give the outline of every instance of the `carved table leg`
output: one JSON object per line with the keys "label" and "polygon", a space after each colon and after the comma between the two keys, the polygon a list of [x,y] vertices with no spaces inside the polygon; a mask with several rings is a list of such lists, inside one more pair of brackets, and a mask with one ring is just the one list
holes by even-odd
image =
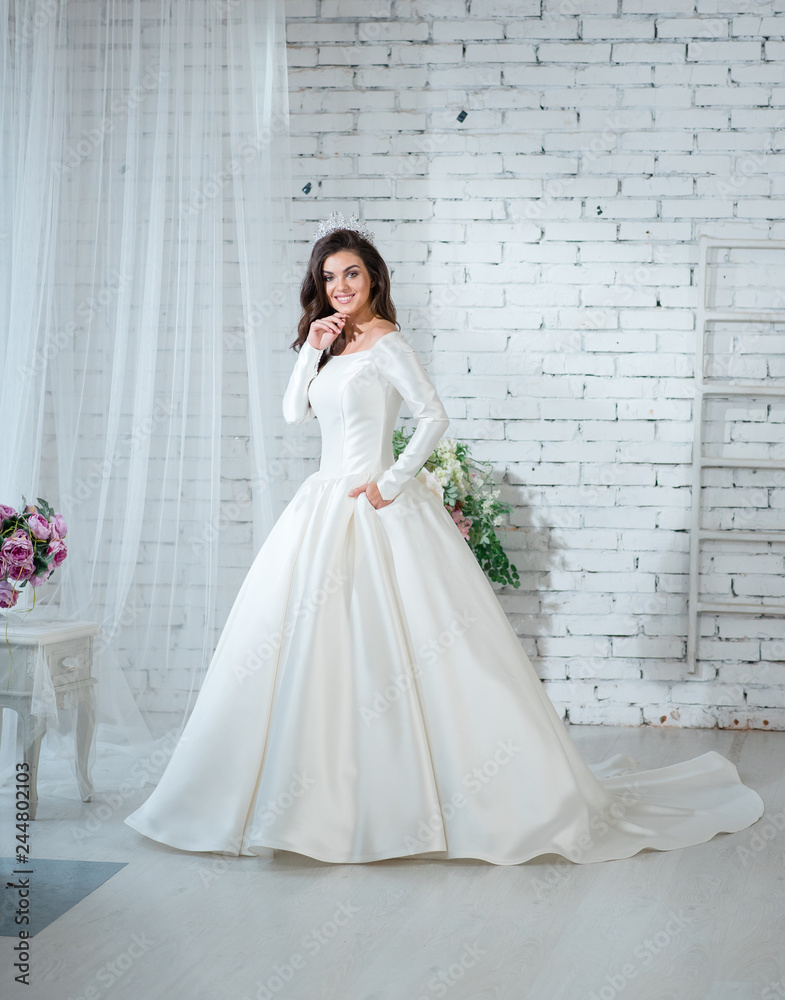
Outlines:
{"label": "carved table leg", "polygon": [[77,779],[82,801],[87,802],[91,801],[93,792],[93,785],[90,774],[89,765],[89,756],[93,737],[95,718],[95,702],[93,689],[91,685],[82,694],[77,704],[76,735],[76,761]]}

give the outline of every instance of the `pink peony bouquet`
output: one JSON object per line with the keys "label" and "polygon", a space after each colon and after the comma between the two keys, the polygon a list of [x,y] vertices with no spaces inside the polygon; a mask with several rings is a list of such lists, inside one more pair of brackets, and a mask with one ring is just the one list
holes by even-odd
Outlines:
{"label": "pink peony bouquet", "polygon": [[19,511],[0,503],[0,608],[10,608],[16,605],[19,592],[28,582],[33,589],[43,584],[66,558],[67,548],[63,540],[67,533],[67,525],[61,513],[56,513],[47,502],[38,497],[36,505],[27,504],[23,495],[24,508]]}

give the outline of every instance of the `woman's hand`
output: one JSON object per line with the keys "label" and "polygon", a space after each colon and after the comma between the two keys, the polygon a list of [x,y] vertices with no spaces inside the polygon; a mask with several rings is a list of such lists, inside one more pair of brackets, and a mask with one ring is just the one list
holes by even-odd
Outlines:
{"label": "woman's hand", "polygon": [[320,350],[327,350],[342,332],[346,319],[346,315],[337,312],[332,315],[315,320],[310,326],[307,341],[314,347]]}
{"label": "woman's hand", "polygon": [[369,482],[357,487],[350,491],[348,495],[354,498],[364,491],[371,505],[377,509],[388,505],[394,502],[394,498],[390,500],[384,500],[375,482]]}

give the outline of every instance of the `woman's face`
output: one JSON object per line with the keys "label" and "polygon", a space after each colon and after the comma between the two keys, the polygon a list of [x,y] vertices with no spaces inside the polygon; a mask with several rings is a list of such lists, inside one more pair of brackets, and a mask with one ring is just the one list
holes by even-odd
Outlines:
{"label": "woman's face", "polygon": [[361,258],[353,252],[344,250],[327,257],[323,263],[322,272],[326,294],[331,304],[336,311],[345,315],[358,315],[364,311],[369,300],[371,289],[371,278]]}

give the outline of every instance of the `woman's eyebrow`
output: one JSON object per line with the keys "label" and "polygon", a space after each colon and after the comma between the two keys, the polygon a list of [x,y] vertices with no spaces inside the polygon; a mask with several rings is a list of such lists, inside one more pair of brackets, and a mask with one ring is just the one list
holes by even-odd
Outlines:
{"label": "woman's eyebrow", "polygon": [[[351,265],[343,269],[344,273],[349,270],[358,268],[358,265]],[[323,274],[332,274],[333,272],[323,269]]]}

